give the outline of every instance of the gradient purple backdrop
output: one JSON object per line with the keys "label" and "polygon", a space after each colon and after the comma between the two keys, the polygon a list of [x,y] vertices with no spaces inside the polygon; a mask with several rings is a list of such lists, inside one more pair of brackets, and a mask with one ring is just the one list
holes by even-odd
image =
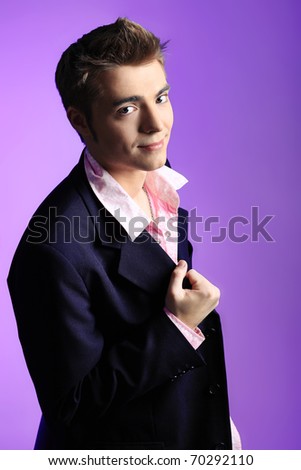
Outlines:
{"label": "gradient purple backdrop", "polygon": [[[188,208],[197,207],[199,216],[220,216],[223,227],[235,214],[250,218],[251,206],[258,206],[262,217],[269,214],[275,216],[267,227],[275,242],[269,244],[261,236],[258,242],[235,243],[228,239],[221,243],[213,243],[206,232],[202,243],[195,243],[194,266],[222,289],[220,308],[224,329],[231,413],[240,431],[244,449],[301,449],[300,306],[297,294],[300,284],[300,157],[301,9],[299,0],[193,0],[185,3],[172,0],[155,0],[145,3],[140,0],[33,1],[12,0],[1,7],[1,118],[2,141],[0,202],[2,226],[0,238],[1,259],[0,402],[0,449],[32,449],[40,415],[40,411],[18,341],[15,322],[6,286],[6,278],[13,253],[30,216],[40,202],[77,162],[82,146],[66,119],[53,80],[55,67],[62,51],[74,40],[96,26],[114,21],[119,16],[127,16],[152,30],[164,40],[171,39],[167,55],[167,69],[175,115],[175,123],[168,155],[174,167],[186,175],[191,182],[181,191],[182,205]],[[243,233],[243,226],[236,233]]]}

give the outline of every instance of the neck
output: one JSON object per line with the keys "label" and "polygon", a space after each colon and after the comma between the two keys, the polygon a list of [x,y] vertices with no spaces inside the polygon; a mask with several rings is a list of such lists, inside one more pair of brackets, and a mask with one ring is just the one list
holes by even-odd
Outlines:
{"label": "neck", "polygon": [[134,171],[130,170],[127,172],[117,173],[119,172],[109,171],[111,175],[123,188],[142,210],[147,214],[149,218],[154,220],[154,216],[148,194],[144,189],[144,185],[147,173],[146,171],[138,170]]}
{"label": "neck", "polygon": [[110,169],[106,171],[108,171],[111,175],[123,188],[129,195],[130,197],[134,198],[140,193],[145,181],[147,173],[146,171],[138,170],[134,171],[132,170],[124,171],[120,172]]}

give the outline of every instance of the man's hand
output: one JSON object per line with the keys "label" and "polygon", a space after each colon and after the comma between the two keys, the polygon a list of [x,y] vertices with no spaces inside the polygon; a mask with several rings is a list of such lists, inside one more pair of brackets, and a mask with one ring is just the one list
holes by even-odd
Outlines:
{"label": "man's hand", "polygon": [[[165,301],[166,308],[182,321],[184,323],[191,328],[195,328],[219,303],[220,293],[219,289],[211,283],[203,276],[196,271],[192,269],[187,272],[187,264],[184,260],[180,260],[177,266],[172,273]],[[183,289],[182,284],[185,277],[188,279],[192,287],[191,289]]]}

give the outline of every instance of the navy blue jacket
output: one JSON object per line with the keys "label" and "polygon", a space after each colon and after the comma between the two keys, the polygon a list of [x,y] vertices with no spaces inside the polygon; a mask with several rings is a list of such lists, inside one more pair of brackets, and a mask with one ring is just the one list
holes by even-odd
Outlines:
{"label": "navy blue jacket", "polygon": [[[178,329],[163,312],[165,296],[171,273],[176,265],[145,230],[133,243],[121,226],[100,203],[89,186],[82,158],[65,180],[45,199],[32,218],[17,248],[10,271],[8,281],[20,338],[28,368],[34,384],[43,415],[36,444],[39,449],[231,449],[231,441],[227,389],[221,328],[218,314],[214,310],[200,325],[207,339],[195,351]],[[191,267],[191,246],[187,239],[187,212],[179,209],[179,259],[185,259]]]}

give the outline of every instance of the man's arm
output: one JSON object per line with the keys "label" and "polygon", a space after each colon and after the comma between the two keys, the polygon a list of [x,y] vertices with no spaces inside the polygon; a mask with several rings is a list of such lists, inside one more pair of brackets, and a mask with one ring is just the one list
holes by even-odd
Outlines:
{"label": "man's arm", "polygon": [[121,406],[174,378],[180,370],[185,371],[204,365],[202,359],[163,312],[157,312],[138,327],[133,327],[133,332],[124,340],[108,346],[97,320],[97,315],[101,315],[102,306],[98,305],[99,312],[96,313],[91,296],[85,282],[67,259],[53,247],[48,245],[29,246],[20,252],[12,268],[9,279],[9,285],[16,315],[20,337],[28,367],[34,382],[43,412],[49,421],[72,427],[73,423],[95,421],[111,409]]}

